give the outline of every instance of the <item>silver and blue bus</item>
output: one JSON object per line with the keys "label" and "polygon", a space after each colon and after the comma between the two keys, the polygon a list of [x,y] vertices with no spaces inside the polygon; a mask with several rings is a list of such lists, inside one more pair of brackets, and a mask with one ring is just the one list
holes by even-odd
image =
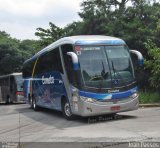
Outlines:
{"label": "silver and blue bus", "polygon": [[92,116],[106,114],[111,114],[138,109],[139,104],[138,95],[138,89],[135,76],[134,69],[131,57],[131,53],[136,54],[140,66],[143,64],[143,58],[140,52],[134,50],[130,50],[122,39],[107,36],[89,35],[85,36],[77,36],[65,37],[53,43],[40,51],[28,60],[24,62],[23,68],[24,88],[24,97],[34,110],[38,110],[39,107],[42,107],[62,111],[65,118],[72,119],[74,115],[85,116]]}

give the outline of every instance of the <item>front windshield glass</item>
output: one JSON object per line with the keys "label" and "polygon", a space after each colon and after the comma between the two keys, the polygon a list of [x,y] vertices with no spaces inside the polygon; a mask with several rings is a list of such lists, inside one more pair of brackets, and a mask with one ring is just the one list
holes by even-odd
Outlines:
{"label": "front windshield glass", "polygon": [[82,46],[80,47],[80,51],[78,54],[78,56],[80,64],[81,72],[83,80],[85,86],[91,87],[102,88],[111,88],[114,84],[114,87],[119,86],[121,86],[128,83],[134,79],[133,70],[129,53],[127,48],[128,47],[120,45],[122,46]]}
{"label": "front windshield glass", "polygon": [[17,85],[17,91],[23,91],[23,82],[22,75],[16,75],[15,77]]}
{"label": "front windshield glass", "polygon": [[[108,56],[109,66],[110,66],[112,79],[117,80],[119,80],[119,84],[122,85],[127,83],[131,81],[133,81],[134,77],[133,67],[132,64],[130,56],[128,50],[127,46],[105,46],[105,51],[107,58]],[[116,81],[115,82],[116,84]]]}
{"label": "front windshield glass", "polygon": [[79,58],[81,70],[81,75],[82,73],[84,83],[86,86],[95,87],[110,87],[111,79],[109,67],[107,59],[105,55],[104,48],[103,46],[97,46],[93,47],[81,47],[81,53],[79,54]]}

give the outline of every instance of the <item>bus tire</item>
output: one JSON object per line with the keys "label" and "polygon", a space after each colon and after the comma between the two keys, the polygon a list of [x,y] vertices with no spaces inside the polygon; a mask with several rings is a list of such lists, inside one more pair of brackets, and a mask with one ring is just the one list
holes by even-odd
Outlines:
{"label": "bus tire", "polygon": [[72,114],[69,102],[64,98],[62,101],[62,111],[63,115],[67,120],[71,120],[75,119],[75,116]]}
{"label": "bus tire", "polygon": [[30,93],[28,96],[29,100],[30,108],[33,109],[33,97],[30,96]]}
{"label": "bus tire", "polygon": [[8,95],[7,94],[5,104],[10,104],[10,96]]}
{"label": "bus tire", "polygon": [[37,107],[36,99],[34,98],[32,98],[32,102],[33,106],[32,104],[34,111],[38,111],[39,109],[38,105]]}

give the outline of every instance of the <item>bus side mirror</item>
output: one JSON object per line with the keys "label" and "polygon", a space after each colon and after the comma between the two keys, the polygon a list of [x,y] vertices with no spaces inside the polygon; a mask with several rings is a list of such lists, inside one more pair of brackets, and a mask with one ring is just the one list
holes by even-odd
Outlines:
{"label": "bus side mirror", "polygon": [[131,53],[135,54],[138,58],[138,62],[139,66],[143,66],[143,56],[142,55],[139,51],[135,50],[130,50]]}
{"label": "bus side mirror", "polygon": [[73,65],[73,69],[76,70],[80,69],[79,68],[78,56],[73,52],[67,52],[67,55],[71,56]]}

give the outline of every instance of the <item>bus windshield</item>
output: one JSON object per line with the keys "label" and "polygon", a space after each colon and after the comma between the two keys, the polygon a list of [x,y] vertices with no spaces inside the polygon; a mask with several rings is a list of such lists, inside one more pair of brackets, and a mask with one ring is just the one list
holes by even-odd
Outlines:
{"label": "bus windshield", "polygon": [[23,91],[23,82],[22,75],[19,75],[15,76],[15,77],[17,85],[17,91]]}
{"label": "bus windshield", "polygon": [[84,85],[88,87],[104,88],[119,87],[130,83],[134,81],[134,73],[132,64],[128,48],[124,45],[121,45],[117,46],[81,46],[80,51],[78,55],[81,69],[81,73]]}

